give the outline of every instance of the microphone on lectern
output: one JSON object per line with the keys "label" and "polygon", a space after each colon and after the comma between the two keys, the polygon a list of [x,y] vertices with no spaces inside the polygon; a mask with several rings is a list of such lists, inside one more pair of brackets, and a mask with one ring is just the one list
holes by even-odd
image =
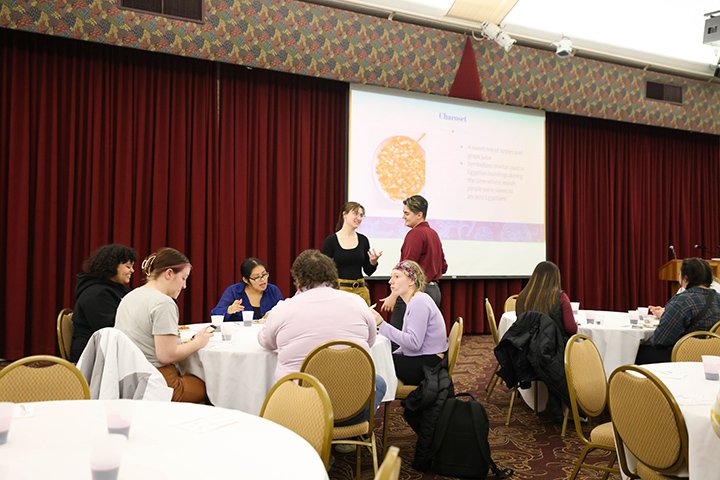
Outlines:
{"label": "microphone on lectern", "polygon": [[701,252],[702,257],[700,258],[704,258],[707,250],[707,247],[703,244],[695,244],[694,247],[695,249],[699,249]]}
{"label": "microphone on lectern", "polygon": [[669,244],[669,249],[672,255],[673,260],[674,259],[677,259],[677,256],[674,247],[675,246],[671,244],[670,246]]}

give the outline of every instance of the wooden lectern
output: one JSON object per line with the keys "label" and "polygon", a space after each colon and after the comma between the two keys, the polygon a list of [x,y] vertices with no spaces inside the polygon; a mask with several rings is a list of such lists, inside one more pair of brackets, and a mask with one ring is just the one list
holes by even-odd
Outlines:
{"label": "wooden lectern", "polygon": [[[660,280],[664,280],[670,282],[670,296],[674,295],[680,287],[678,280],[682,262],[682,258],[669,261],[659,268],[659,276]],[[717,278],[719,277],[720,261],[714,260],[707,260],[713,272],[713,275]]]}

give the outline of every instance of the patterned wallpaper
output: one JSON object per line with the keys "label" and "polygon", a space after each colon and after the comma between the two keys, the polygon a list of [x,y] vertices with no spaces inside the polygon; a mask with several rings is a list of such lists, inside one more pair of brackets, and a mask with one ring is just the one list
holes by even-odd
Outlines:
{"label": "patterned wallpaper", "polygon": [[[199,24],[119,9],[115,0],[36,0],[32,1],[0,0],[0,26],[28,31],[320,77],[444,95],[449,91],[463,51],[466,36],[289,0],[205,0],[205,23]],[[716,114],[720,99],[720,84],[654,73],[582,58],[559,59],[551,52],[516,46],[507,54],[491,41],[473,41],[484,97],[487,101],[581,115],[711,133],[720,134],[720,115]],[[647,79],[684,86],[684,105],[644,100],[644,84]]]}

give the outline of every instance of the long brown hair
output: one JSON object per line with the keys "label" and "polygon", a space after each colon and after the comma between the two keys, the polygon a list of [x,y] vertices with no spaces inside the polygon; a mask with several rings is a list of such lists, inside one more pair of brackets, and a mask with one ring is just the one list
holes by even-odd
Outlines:
{"label": "long brown hair", "polygon": [[352,201],[345,202],[345,204],[339,216],[338,221],[336,225],[336,231],[340,231],[344,224],[344,215],[353,211],[356,211],[362,208],[363,216],[365,212],[365,209],[360,203]]}
{"label": "long brown hair", "polygon": [[543,261],[536,266],[528,283],[518,296],[516,307],[516,312],[518,316],[525,311],[538,311],[549,315],[550,311],[557,302],[562,291],[561,286],[561,280],[560,271],[555,263],[548,261]]}

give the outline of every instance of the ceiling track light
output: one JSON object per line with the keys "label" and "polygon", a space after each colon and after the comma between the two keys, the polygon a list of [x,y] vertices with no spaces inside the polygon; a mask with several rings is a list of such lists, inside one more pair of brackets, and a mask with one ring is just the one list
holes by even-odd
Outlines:
{"label": "ceiling track light", "polygon": [[563,35],[560,40],[559,40],[550,44],[556,47],[556,54],[558,57],[565,58],[573,55],[574,53],[572,41],[568,38]]}
{"label": "ceiling track light", "polygon": [[[516,40],[506,33],[496,24],[488,22],[483,22],[481,25],[481,32],[482,36],[494,41],[507,52],[511,49]],[[478,39],[473,31],[472,33],[473,38]]]}

